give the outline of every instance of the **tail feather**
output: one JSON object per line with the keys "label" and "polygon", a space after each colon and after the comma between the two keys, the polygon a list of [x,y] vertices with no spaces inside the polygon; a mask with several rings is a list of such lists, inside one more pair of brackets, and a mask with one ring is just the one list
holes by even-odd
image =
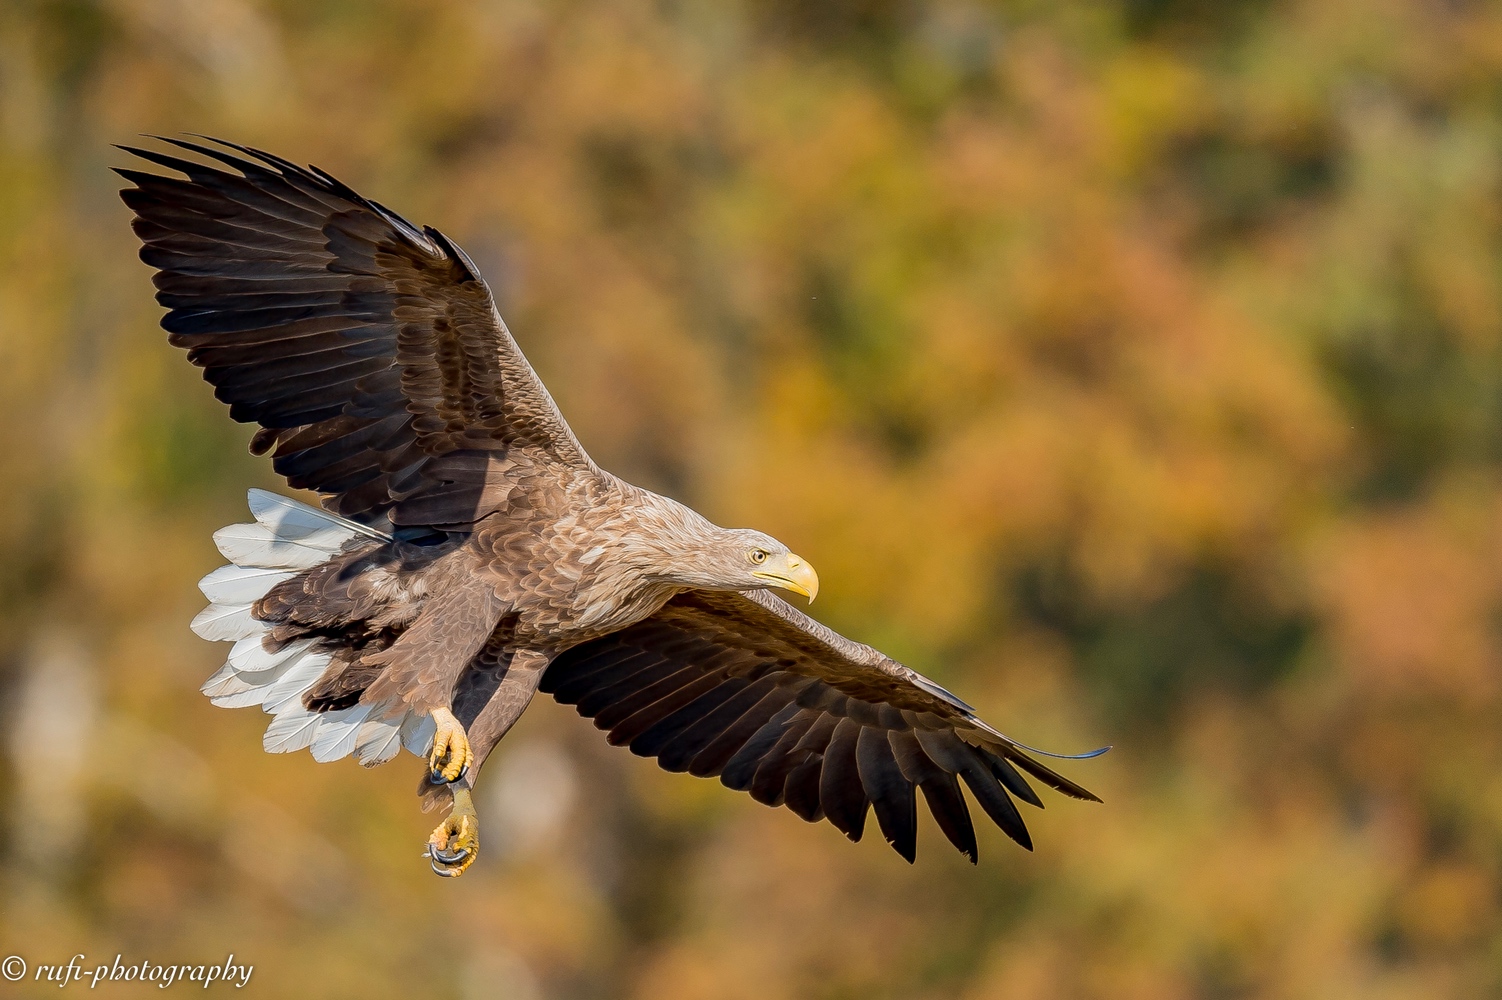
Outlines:
{"label": "tail feather", "polygon": [[252,617],[250,605],[228,605],[212,604],[197,615],[190,624],[191,629],[202,638],[213,641],[235,641],[259,635],[264,631],[264,626]]}
{"label": "tail feather", "polygon": [[423,755],[432,741],[433,725],[429,717],[393,710],[394,706],[360,704],[328,712],[313,712],[303,705],[303,696],[320,678],[334,657],[317,639],[298,639],[272,650],[264,645],[269,626],[253,616],[253,605],[275,586],[341,553],[355,539],[391,540],[379,531],[273,493],[251,489],[248,500],[256,523],[229,525],[215,533],[215,542],[231,563],[207,575],[199,585],[211,605],[193,619],[192,629],[205,639],[235,642],[227,661],[201,688],[216,706],[231,708],[259,706],[274,717],[262,741],[269,753],[310,749],[316,761],[331,761],[355,754],[363,765],[372,766],[392,759],[403,746]]}
{"label": "tail feather", "polygon": [[213,537],[221,553],[237,566],[291,570],[310,569],[338,553],[351,534],[341,533],[336,528],[296,535],[281,535],[262,524],[235,524],[219,529]]}
{"label": "tail feather", "polygon": [[339,759],[349,755],[355,749],[358,733],[362,724],[372,711],[372,705],[360,704],[349,708],[323,713],[320,717],[317,735],[311,747],[312,754],[315,760],[323,762]]}
{"label": "tail feather", "polygon": [[258,635],[238,642],[231,651],[227,665],[233,667],[238,673],[249,674],[260,673],[277,667],[306,651],[314,642],[310,639],[293,641],[274,651],[268,651],[263,644],[262,637]]}
{"label": "tail feather", "polygon": [[319,716],[300,707],[295,710],[289,711],[277,716],[267,729],[263,737],[263,747],[267,752],[276,753],[291,752],[309,747],[314,740],[319,723]]}
{"label": "tail feather", "polygon": [[359,728],[356,738],[355,751],[361,763],[367,766],[374,766],[392,759],[402,749],[400,721],[387,718],[366,719]]}
{"label": "tail feather", "polygon": [[226,565],[204,577],[198,585],[204,596],[214,604],[225,605],[249,605],[262,596],[273,586],[295,575],[293,571],[231,565]]}
{"label": "tail feather", "polygon": [[[267,653],[260,645],[260,636],[255,636],[238,642],[228,662],[200,688],[217,707],[233,708],[263,706],[272,688],[311,648],[313,640],[300,640],[275,653]],[[259,657],[253,657],[248,653],[239,653],[243,645],[253,643]]]}
{"label": "tail feather", "polygon": [[401,739],[404,746],[412,753],[419,756],[426,756],[432,745],[436,730],[436,724],[431,716],[419,716],[409,712],[401,726]]}
{"label": "tail feather", "polygon": [[265,490],[251,489],[248,493],[248,505],[257,522],[284,538],[302,537],[331,529],[384,541],[392,541],[392,536],[354,521]]}
{"label": "tail feather", "polygon": [[201,686],[200,690],[217,705],[219,698],[241,694],[254,688],[251,684],[242,678],[230,663],[226,663]]}
{"label": "tail feather", "polygon": [[278,715],[295,705],[300,706],[302,692],[313,685],[326,669],[332,658],[329,654],[309,651],[292,664],[283,674],[266,688],[262,707],[270,714]]}

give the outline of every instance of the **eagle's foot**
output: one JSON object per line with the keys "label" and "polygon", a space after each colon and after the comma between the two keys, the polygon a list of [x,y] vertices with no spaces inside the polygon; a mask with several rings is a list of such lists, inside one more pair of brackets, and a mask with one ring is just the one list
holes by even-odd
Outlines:
{"label": "eagle's foot", "polygon": [[436,727],[429,762],[431,779],[435,782],[453,783],[463,777],[472,762],[472,753],[465,729],[447,708],[440,708],[431,711]]}
{"label": "eagle's foot", "polygon": [[468,788],[459,788],[454,790],[454,805],[452,811],[431,834],[424,856],[429,858],[433,872],[444,877],[458,877],[474,862],[478,854],[479,845],[478,820]]}

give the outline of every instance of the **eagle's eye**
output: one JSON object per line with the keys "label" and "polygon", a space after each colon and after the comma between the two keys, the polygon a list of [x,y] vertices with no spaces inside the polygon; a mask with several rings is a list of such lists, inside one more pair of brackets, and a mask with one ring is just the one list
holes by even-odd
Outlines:
{"label": "eagle's eye", "polygon": [[765,562],[769,555],[768,551],[759,548],[751,550],[748,554],[750,561],[755,564],[761,564]]}

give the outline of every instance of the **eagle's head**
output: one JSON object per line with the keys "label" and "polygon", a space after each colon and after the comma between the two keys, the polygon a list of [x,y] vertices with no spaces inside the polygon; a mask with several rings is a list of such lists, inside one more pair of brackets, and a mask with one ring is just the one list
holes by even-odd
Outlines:
{"label": "eagle's head", "polygon": [[677,501],[642,491],[643,502],[633,510],[629,528],[620,534],[636,573],[655,582],[695,589],[730,591],[779,588],[814,600],[820,583],[813,567],[775,538],[759,530],[722,528]]}
{"label": "eagle's head", "polygon": [[778,588],[805,596],[811,603],[817,594],[819,585],[818,577],[812,566],[776,539],[764,533],[748,529],[730,529],[725,531],[713,550],[713,559],[721,580],[730,585],[724,589],[755,589]]}
{"label": "eagle's head", "polygon": [[749,529],[727,529],[711,526],[713,530],[704,532],[690,549],[674,553],[671,569],[664,575],[670,582],[699,589],[723,590],[784,589],[805,597],[811,602],[817,594],[819,585],[818,577],[812,566],[775,538],[762,532]]}
{"label": "eagle's head", "polygon": [[819,579],[813,568],[781,542],[766,533],[750,529],[725,529],[684,508],[682,514],[649,536],[647,565],[638,564],[638,571],[653,580],[685,588],[719,590],[784,589],[813,600],[818,591]]}

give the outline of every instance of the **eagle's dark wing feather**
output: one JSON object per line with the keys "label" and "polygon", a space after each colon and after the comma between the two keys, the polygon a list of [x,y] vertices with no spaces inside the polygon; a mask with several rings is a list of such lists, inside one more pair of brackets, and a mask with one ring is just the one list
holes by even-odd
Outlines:
{"label": "eagle's dark wing feather", "polygon": [[143,244],[141,259],[159,270],[154,279],[171,343],[185,348],[237,420],[261,425],[252,447],[259,453],[273,449],[273,467],[292,484],[325,494],[333,511],[365,521],[386,513],[395,524],[460,525],[471,523],[503,502],[523,468],[550,462],[594,468],[498,316],[489,290],[466,255],[435,229],[417,227],[315,168],[303,168],[259,150],[211,139],[227,149],[168,138],[164,140],[231,169],[150,150],[121,147],[184,178],[118,168],[135,186],[121,191]]}
{"label": "eagle's dark wing feather", "polygon": [[920,792],[947,838],[974,862],[977,855],[975,834],[960,785],[962,781],[985,812],[1011,839],[1030,849],[1032,843],[1012,795],[1038,807],[1042,804],[1020,770],[1071,797],[1095,800],[1094,795],[1030,757],[1023,748],[979,720],[968,706],[928,679],[867,646],[846,639],[766,591],[729,592],[692,591],[677,596],[649,620],[566,651],[551,664],[540,687],[609,731],[609,742],[655,758],[664,769],[713,777],[770,805],[785,805],[809,822],[826,818],[853,841],[861,838],[869,805],[885,838],[909,862],[916,856],[916,797]]}

